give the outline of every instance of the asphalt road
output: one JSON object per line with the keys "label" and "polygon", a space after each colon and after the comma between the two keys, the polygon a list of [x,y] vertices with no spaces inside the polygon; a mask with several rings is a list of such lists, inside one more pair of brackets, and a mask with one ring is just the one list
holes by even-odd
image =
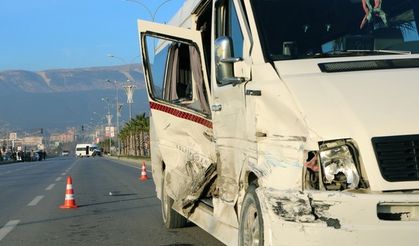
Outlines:
{"label": "asphalt road", "polygon": [[[63,158],[49,159],[39,162],[0,165],[0,246],[31,245],[148,245],[152,246],[173,245],[224,245],[198,227],[192,224],[185,228],[173,230],[166,230],[162,223],[160,208],[160,201],[156,198],[155,189],[149,172],[149,180],[143,183],[138,180],[140,173],[139,166],[132,166],[121,161],[110,160],[102,157],[77,159],[69,157]],[[58,207],[64,203],[66,184],[66,179],[69,174],[72,178],[76,204],[80,207],[76,209],[61,209]]]}

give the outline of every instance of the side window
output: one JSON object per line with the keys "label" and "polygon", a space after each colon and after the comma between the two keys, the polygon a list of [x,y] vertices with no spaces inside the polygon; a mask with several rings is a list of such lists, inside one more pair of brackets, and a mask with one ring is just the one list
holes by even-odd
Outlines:
{"label": "side window", "polygon": [[205,114],[209,114],[209,109],[207,96],[203,79],[202,68],[199,53],[194,45],[172,40],[148,36],[146,37],[147,55],[147,66],[149,74],[149,93],[154,100],[159,100],[198,111]]}
{"label": "side window", "polygon": [[[211,72],[211,56],[212,24],[212,13],[213,8],[212,1],[207,3],[207,6],[203,8],[205,9],[199,15],[197,19],[197,29],[201,32],[204,55],[206,64],[207,74],[207,81],[211,84],[210,76]],[[208,88],[211,89],[211,86]]]}
{"label": "side window", "polygon": [[221,1],[221,3],[217,5],[217,9],[216,34],[217,37],[223,36],[227,36],[231,38],[233,49],[233,57],[243,57],[243,33],[242,33],[237,13],[232,0],[224,0],[226,1]]}
{"label": "side window", "polygon": [[240,27],[240,23],[239,22],[237,13],[232,1],[230,0],[229,3],[230,7],[229,16],[228,20],[229,19],[228,27],[229,35],[227,36],[230,36],[233,42],[233,57],[243,57],[243,34]]}

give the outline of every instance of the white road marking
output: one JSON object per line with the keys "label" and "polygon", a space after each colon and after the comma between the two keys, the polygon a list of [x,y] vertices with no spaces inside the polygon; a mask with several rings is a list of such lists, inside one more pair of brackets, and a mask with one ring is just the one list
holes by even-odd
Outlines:
{"label": "white road marking", "polygon": [[60,174],[63,176],[65,176],[67,174],[64,172]]}
{"label": "white road marking", "polygon": [[52,189],[55,185],[55,183],[51,184],[44,190],[48,190],[47,191]]}
{"label": "white road marking", "polygon": [[10,221],[4,226],[0,229],[0,241],[9,233],[19,224],[20,220],[12,220]]}
{"label": "white road marking", "polygon": [[63,177],[59,177],[54,181],[58,181],[57,182],[61,180],[62,178]]}
{"label": "white road marking", "polygon": [[35,206],[45,197],[42,195],[41,196],[37,196],[26,206]]}
{"label": "white road marking", "polygon": [[[11,173],[23,171],[30,168],[37,166],[35,165],[29,165],[31,166],[27,166],[23,168],[19,168],[10,170],[3,173],[0,173],[0,175],[6,175]],[[11,165],[13,165],[12,163]],[[17,163],[16,165],[18,165]]]}

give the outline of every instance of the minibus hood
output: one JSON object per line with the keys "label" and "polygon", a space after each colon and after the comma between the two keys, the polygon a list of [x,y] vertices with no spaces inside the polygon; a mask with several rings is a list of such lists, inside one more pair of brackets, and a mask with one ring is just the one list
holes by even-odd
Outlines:
{"label": "minibus hood", "polygon": [[394,69],[328,73],[321,72],[316,62],[307,62],[302,64],[293,66],[289,71],[295,71],[297,66],[301,73],[287,71],[288,66],[284,66],[280,63],[275,64],[282,81],[286,84],[297,103],[308,125],[312,129],[323,139],[333,139],[360,136],[367,137],[410,134],[419,134],[419,69]]}

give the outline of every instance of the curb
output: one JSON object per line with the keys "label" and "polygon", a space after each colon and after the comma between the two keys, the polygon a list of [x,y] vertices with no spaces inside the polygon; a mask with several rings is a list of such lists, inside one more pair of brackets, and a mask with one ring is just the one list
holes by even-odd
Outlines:
{"label": "curb", "polygon": [[0,161],[0,166],[3,165],[12,164],[16,163],[20,163],[23,161]]}
{"label": "curb", "polygon": [[119,161],[131,166],[141,168],[142,161],[145,161],[147,168],[151,168],[151,166],[150,159],[146,158],[133,159],[131,158],[114,156],[110,156],[104,155],[105,158],[116,161]]}

